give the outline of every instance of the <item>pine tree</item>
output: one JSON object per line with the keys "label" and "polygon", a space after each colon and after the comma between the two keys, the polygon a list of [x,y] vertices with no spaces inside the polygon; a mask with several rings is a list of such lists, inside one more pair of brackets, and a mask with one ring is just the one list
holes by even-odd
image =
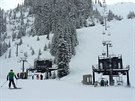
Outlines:
{"label": "pine tree", "polygon": [[128,19],[132,19],[135,18],[135,12],[132,11],[131,10],[127,16]]}
{"label": "pine tree", "polygon": [[109,12],[107,16],[107,20],[110,21],[114,19],[114,15],[112,11],[110,9]]}
{"label": "pine tree", "polygon": [[6,30],[6,16],[4,15],[6,15],[4,10],[0,8],[0,34],[5,32]]}
{"label": "pine tree", "polygon": [[58,54],[56,58],[57,58],[58,70],[59,68],[58,73],[58,77],[60,78],[68,74],[69,72],[69,63],[70,59],[69,56],[68,45],[66,41],[62,38],[60,39],[60,43],[58,47],[57,54]]}
{"label": "pine tree", "polygon": [[24,54],[25,57],[28,57],[28,55],[26,51]]}
{"label": "pine tree", "polygon": [[2,53],[5,53],[7,51],[8,47],[7,43],[5,41],[2,45]]}
{"label": "pine tree", "polygon": [[51,47],[51,43],[49,41],[48,45],[48,49],[52,48]]}
{"label": "pine tree", "polygon": [[37,37],[37,41],[41,40],[39,39],[41,38]]}
{"label": "pine tree", "polygon": [[0,40],[0,55],[1,57],[3,53],[2,52],[2,44]]}
{"label": "pine tree", "polygon": [[16,34],[13,30],[12,32],[12,41],[14,41],[16,37]]}
{"label": "pine tree", "polygon": [[35,53],[34,49],[32,47],[31,54],[32,55],[36,54]]}
{"label": "pine tree", "polygon": [[41,50],[42,49],[39,49],[38,54],[38,56],[42,55]]}
{"label": "pine tree", "polygon": [[8,58],[11,58],[11,50],[10,48]]}
{"label": "pine tree", "polygon": [[47,45],[45,43],[44,50],[45,52],[47,49]]}
{"label": "pine tree", "polygon": [[12,47],[11,46],[11,44],[9,40],[8,48]]}
{"label": "pine tree", "polygon": [[21,37],[19,44],[20,45],[22,45],[23,41],[22,43],[22,39]]}

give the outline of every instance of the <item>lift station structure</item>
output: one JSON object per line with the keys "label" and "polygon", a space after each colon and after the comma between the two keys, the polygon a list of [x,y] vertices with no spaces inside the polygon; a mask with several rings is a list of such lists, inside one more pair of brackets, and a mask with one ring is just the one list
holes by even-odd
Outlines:
{"label": "lift station structure", "polygon": [[[94,85],[96,81],[95,80],[96,76],[95,78],[96,75],[94,74],[96,73],[109,76],[109,85],[113,85],[114,84],[114,80],[113,77],[119,77],[121,74],[122,76],[126,75],[127,79],[127,86],[130,86],[129,75],[130,66],[128,65],[124,68],[123,64],[122,55],[116,55],[112,54],[114,55],[109,54],[109,48],[112,47],[112,44],[110,40],[106,40],[108,41],[104,41],[102,42],[103,46],[104,47],[106,48],[106,52],[103,52],[101,56],[100,54],[98,57],[98,65],[94,66],[95,65],[92,65],[93,79],[93,85]],[[103,35],[106,35],[108,30],[107,20],[106,13],[107,15],[106,10],[106,4],[105,0],[103,1],[104,15],[104,30]],[[110,34],[110,32],[108,35],[109,38]]]}

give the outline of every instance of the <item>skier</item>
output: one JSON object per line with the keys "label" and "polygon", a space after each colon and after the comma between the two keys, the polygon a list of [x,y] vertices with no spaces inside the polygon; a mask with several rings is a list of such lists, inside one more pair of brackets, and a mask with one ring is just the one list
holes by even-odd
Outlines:
{"label": "skier", "polygon": [[44,75],[40,74],[40,80],[43,80],[43,76]]}
{"label": "skier", "polygon": [[11,82],[13,86],[15,88],[17,88],[14,82],[14,76],[17,80],[18,79],[12,69],[11,69],[7,76],[7,80],[9,80],[9,88],[11,88]]}

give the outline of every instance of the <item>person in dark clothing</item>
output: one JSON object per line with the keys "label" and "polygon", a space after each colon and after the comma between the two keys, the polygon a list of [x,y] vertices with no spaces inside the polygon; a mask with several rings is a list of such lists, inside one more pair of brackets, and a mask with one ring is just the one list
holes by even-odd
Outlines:
{"label": "person in dark clothing", "polygon": [[43,80],[43,76],[44,75],[40,74],[40,80]]}
{"label": "person in dark clothing", "polygon": [[103,79],[100,81],[100,85],[103,86],[105,85],[105,81]]}
{"label": "person in dark clothing", "polygon": [[15,88],[17,88],[14,82],[14,76],[17,80],[17,78],[15,74],[12,69],[11,69],[7,76],[7,80],[9,80],[9,88],[11,88],[11,82],[13,86]]}

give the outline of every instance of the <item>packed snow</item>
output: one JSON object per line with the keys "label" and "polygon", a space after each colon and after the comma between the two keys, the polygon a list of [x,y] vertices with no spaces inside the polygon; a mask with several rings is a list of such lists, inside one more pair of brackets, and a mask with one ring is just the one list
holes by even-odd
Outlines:
{"label": "packed snow", "polygon": [[[21,87],[23,89],[13,90],[9,90],[7,81],[4,86],[0,88],[0,101],[134,101],[135,97],[134,92],[135,94],[135,79],[134,81],[135,73],[135,29],[134,31],[135,25],[135,19],[127,19],[125,18],[121,21],[114,21],[109,22],[110,29],[109,27],[107,35],[103,35],[103,26],[99,24],[93,27],[82,28],[77,30],[79,44],[76,48],[76,55],[72,57],[70,64],[70,74],[67,76],[60,79],[36,80],[37,79],[32,80],[30,77],[28,80],[15,80],[17,87]],[[102,55],[102,51],[105,51],[105,49],[102,45],[102,41],[106,39],[112,40],[113,47],[109,49],[110,54],[122,54],[124,66],[130,65],[130,79],[131,87],[126,87],[126,78],[127,77],[123,76],[124,83],[123,86],[119,86],[115,85],[116,86],[99,87],[95,87],[91,85],[85,85],[81,83],[83,74],[92,74],[92,65],[95,65],[99,62],[97,61],[98,55]],[[0,59],[0,86],[6,81],[6,76],[10,69],[13,69],[16,74],[22,70],[22,63],[18,62],[26,51],[28,55],[28,63],[25,63],[25,69],[28,68],[34,64],[34,60],[37,56],[40,47],[42,51],[42,57],[47,59],[54,58],[49,54],[49,50],[43,51],[44,45],[49,43],[45,36],[39,36],[40,41],[37,41],[37,36],[31,37],[26,36],[22,38],[23,44],[19,48],[19,53],[17,58],[16,55],[16,47],[15,42],[19,41],[17,40],[11,44],[12,50],[12,57],[4,59],[7,54],[8,56],[8,52],[3,55]],[[31,56],[30,53],[31,53],[30,46],[35,50],[35,55]],[[99,79],[104,76],[100,75],[96,75],[96,80],[100,80]],[[109,33],[112,36],[108,36]],[[52,34],[51,37],[52,39]]]}

